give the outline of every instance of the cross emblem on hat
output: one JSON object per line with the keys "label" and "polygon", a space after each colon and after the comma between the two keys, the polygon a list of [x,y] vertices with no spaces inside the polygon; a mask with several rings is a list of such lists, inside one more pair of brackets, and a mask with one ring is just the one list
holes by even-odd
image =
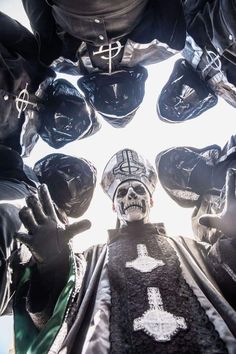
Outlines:
{"label": "cross emblem on hat", "polygon": [[139,176],[146,172],[145,166],[139,162],[135,155],[137,155],[136,154],[129,150],[123,150],[119,156],[116,158],[119,160],[117,165],[114,167],[113,171],[114,175],[120,175],[118,174],[130,176],[131,175],[135,175]]}

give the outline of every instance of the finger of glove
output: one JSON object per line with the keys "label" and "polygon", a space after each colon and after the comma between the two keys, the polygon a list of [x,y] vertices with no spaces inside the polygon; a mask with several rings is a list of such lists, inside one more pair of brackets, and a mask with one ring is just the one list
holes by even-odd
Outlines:
{"label": "finger of glove", "polygon": [[49,192],[46,184],[42,184],[39,188],[39,197],[44,211],[47,216],[51,217],[57,222],[58,220],[54,206]]}
{"label": "finger of glove", "polygon": [[23,207],[19,212],[19,217],[25,227],[28,231],[30,233],[34,233],[36,230],[38,226],[33,214],[30,208],[27,207]]}
{"label": "finger of glove", "polygon": [[235,199],[235,184],[236,170],[231,168],[227,170],[226,179],[226,203],[227,203]]}
{"label": "finger of glove", "polygon": [[201,225],[211,228],[221,229],[222,222],[221,221],[220,217],[215,215],[204,215],[200,217],[199,220],[198,220]]}
{"label": "finger of glove", "polygon": [[68,241],[76,235],[83,232],[87,230],[91,227],[91,223],[90,221],[85,219],[85,220],[80,221],[66,226],[66,237]]}
{"label": "finger of glove", "polygon": [[26,233],[15,233],[15,238],[21,242],[22,243],[26,245],[26,246],[30,246],[32,242],[32,235],[30,235]]}
{"label": "finger of glove", "polygon": [[43,210],[42,204],[41,203],[36,196],[32,195],[26,198],[26,200],[27,206],[31,209],[35,219],[38,224],[44,224],[47,218]]}

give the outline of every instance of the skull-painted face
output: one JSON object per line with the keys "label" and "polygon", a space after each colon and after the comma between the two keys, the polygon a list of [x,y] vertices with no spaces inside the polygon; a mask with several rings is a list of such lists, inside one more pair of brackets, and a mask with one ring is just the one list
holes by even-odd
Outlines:
{"label": "skull-painted face", "polygon": [[149,214],[152,204],[152,200],[148,191],[144,184],[136,180],[131,180],[123,183],[117,188],[114,198],[113,207],[116,212],[119,219],[122,225],[126,224],[130,222],[138,221],[143,220],[144,223],[148,221]]}

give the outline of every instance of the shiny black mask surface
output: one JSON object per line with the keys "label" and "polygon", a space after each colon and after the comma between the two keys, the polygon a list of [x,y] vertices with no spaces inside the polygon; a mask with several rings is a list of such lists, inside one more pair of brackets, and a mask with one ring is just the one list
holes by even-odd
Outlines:
{"label": "shiny black mask surface", "polygon": [[[133,68],[124,68],[111,74],[112,75],[101,73],[96,73],[85,76],[79,79],[78,84],[83,91],[87,99],[100,114],[105,117],[109,123],[115,126],[121,127],[127,125],[127,117],[133,117],[135,111],[139,106],[143,100],[145,88],[145,81],[147,77],[147,70],[143,67],[135,67]],[[116,119],[116,124],[112,123]]]}
{"label": "shiny black mask surface", "polygon": [[42,139],[54,148],[59,148],[75,140],[84,138],[97,132],[100,128],[100,124],[97,118],[96,113],[92,107],[88,104],[76,88],[71,84],[65,80],[59,78],[47,87],[44,93],[44,108],[40,113],[40,118],[42,122],[40,131],[39,133]]}
{"label": "shiny black mask surface", "polygon": [[215,105],[218,101],[217,97],[204,81],[200,78],[198,74],[185,59],[179,59],[175,64],[169,80],[163,88],[159,97],[157,104],[157,111],[161,120],[171,123],[176,123],[195,118]]}
{"label": "shiny black mask surface", "polygon": [[84,214],[90,204],[96,183],[96,169],[90,162],[82,158],[78,158],[62,154],[50,154],[37,162],[34,167],[34,170],[41,183],[47,183],[52,198],[59,207],[64,210],[69,217],[78,217]]}

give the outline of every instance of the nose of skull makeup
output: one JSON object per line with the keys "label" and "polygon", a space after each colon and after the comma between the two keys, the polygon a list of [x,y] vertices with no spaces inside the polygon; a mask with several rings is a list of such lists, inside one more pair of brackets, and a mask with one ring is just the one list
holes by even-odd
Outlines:
{"label": "nose of skull makeup", "polygon": [[147,222],[151,205],[151,198],[149,193],[146,187],[140,182],[135,180],[131,180],[123,183],[117,188],[114,199],[114,208],[116,212],[118,217],[122,224],[126,224],[127,222],[131,222],[140,220],[144,220],[144,222]]}

